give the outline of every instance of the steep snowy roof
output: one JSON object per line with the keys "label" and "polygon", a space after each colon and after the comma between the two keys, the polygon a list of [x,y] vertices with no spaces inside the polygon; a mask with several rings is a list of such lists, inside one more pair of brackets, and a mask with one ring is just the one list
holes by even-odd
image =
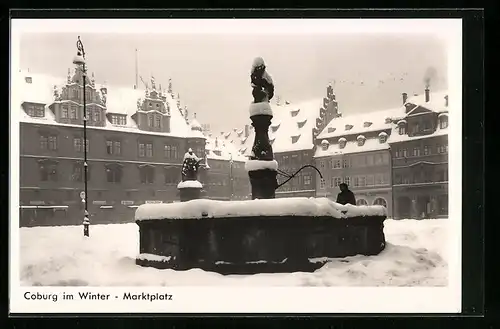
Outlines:
{"label": "steep snowy roof", "polygon": [[[171,94],[166,94],[166,101],[170,108],[170,124],[171,132],[167,133],[151,132],[139,130],[136,123],[131,116],[136,113],[138,100],[145,99],[145,90],[105,85],[107,89],[106,102],[107,113],[122,114],[127,116],[126,125],[115,125],[106,120],[106,127],[99,127],[89,126],[89,129],[93,129],[110,130],[144,134],[183,137],[191,137],[193,134],[189,126],[179,110],[177,106],[177,100],[173,98]],[[66,79],[57,77],[26,72],[19,72],[12,78],[11,95],[11,106],[13,111],[20,111],[20,121],[61,126],[80,127],[79,125],[63,124],[57,123],[51,110],[46,109],[44,118],[31,117],[26,114],[21,108],[22,103],[28,101],[36,103],[44,104],[48,106],[55,102],[54,91],[54,85],[59,90],[66,85]],[[95,88],[99,91],[102,85],[96,84]],[[31,77],[31,83],[27,81],[26,77]]]}
{"label": "steep snowy roof", "polygon": [[448,107],[446,106],[446,102],[445,98],[448,94],[447,90],[440,91],[430,92],[429,97],[429,102],[425,102],[425,93],[410,97],[407,99],[406,104],[410,104],[423,107],[427,109],[435,112],[439,112],[448,111]]}
{"label": "steep snowy roof", "polygon": [[[386,118],[398,117],[402,115],[404,116],[404,107],[400,107],[386,110],[375,111],[364,113],[359,113],[335,118],[318,134],[317,139],[321,139],[338,137],[350,135],[357,135],[365,133],[390,129],[392,128],[392,123],[386,121]],[[346,126],[352,126],[352,128],[346,130]],[[367,128],[365,123],[371,123]]]}
{"label": "steep snowy roof", "polygon": [[[317,117],[319,117],[319,110],[322,106],[323,102],[322,98],[295,103],[286,103],[282,105],[272,105],[273,113],[273,117],[269,132],[269,137],[272,142],[273,152],[277,153],[308,149],[312,149],[313,145],[312,130],[315,126]],[[251,128],[250,133],[243,146],[246,147],[245,154],[250,154],[255,135],[255,131]]]}
{"label": "steep snowy roof", "polygon": [[370,138],[365,140],[364,144],[361,146],[358,145],[357,141],[348,141],[345,146],[345,147],[341,149],[338,143],[330,144],[327,150],[324,150],[321,146],[316,148],[315,152],[314,157],[323,157],[339,155],[373,151],[384,150],[389,149],[389,145],[387,141],[381,144],[379,138]]}
{"label": "steep snowy roof", "polygon": [[205,149],[207,153],[207,159],[222,160],[229,161],[232,157],[233,161],[239,161],[243,162],[247,160],[245,156],[240,153],[239,148],[229,141],[228,141],[223,138],[217,137],[206,137],[206,142]]}

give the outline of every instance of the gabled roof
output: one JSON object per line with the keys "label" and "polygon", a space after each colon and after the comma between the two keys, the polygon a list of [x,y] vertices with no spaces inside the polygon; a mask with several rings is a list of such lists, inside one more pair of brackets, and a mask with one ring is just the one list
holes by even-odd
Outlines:
{"label": "gabled roof", "polygon": [[410,97],[407,99],[406,104],[410,104],[414,106],[414,108],[408,112],[407,116],[408,115],[419,106],[431,111],[439,113],[441,112],[448,111],[448,107],[446,105],[445,96],[449,95],[447,90],[438,91],[430,92],[429,98],[429,102],[425,102],[425,93]]}
{"label": "gabled roof", "polygon": [[248,159],[240,153],[238,149],[234,144],[220,136],[216,136],[214,137],[206,137],[206,143],[205,148],[206,152],[206,156],[208,160],[224,160],[228,161],[232,158],[233,161],[245,162]]}
{"label": "gabled roof", "polygon": [[[19,71],[12,79],[11,94],[11,107],[13,111],[19,111],[20,115],[19,117],[21,122],[28,122],[61,126],[70,126],[81,127],[78,125],[74,125],[57,123],[53,114],[47,107],[55,102],[54,91],[54,85],[59,92],[62,87],[66,85],[66,79],[62,77],[56,77]],[[95,129],[110,130],[151,135],[158,135],[182,137],[193,137],[193,132],[181,113],[177,105],[177,100],[170,94],[166,94],[167,102],[170,108],[170,121],[171,133],[152,132],[139,130],[135,121],[131,117],[136,113],[138,101],[145,98],[145,90],[105,85],[107,89],[106,100],[107,113],[113,113],[127,115],[126,126],[114,125],[106,119],[106,127],[98,127],[90,126],[89,129]],[[32,102],[46,105],[45,118],[40,118],[30,117],[22,110],[21,105],[25,102]],[[96,84],[95,88],[98,93],[102,85]],[[27,76],[31,77],[31,83],[27,83],[25,79]]]}

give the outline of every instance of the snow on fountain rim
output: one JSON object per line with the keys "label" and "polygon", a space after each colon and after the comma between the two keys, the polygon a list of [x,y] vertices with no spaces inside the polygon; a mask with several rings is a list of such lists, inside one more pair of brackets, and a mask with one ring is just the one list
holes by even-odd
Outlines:
{"label": "snow on fountain rim", "polygon": [[270,105],[269,102],[265,101],[266,102],[252,103],[250,106],[249,110],[250,116],[259,115],[273,115],[273,113]]}
{"label": "snow on fountain rim", "polygon": [[239,218],[263,216],[311,216],[316,217],[325,216],[329,216],[337,218],[346,218],[360,216],[387,216],[387,208],[378,205],[370,206],[364,206],[342,205],[323,197],[319,198],[293,197],[288,198],[236,201],[223,201],[203,199],[198,199],[180,203],[164,204],[144,204],[138,207],[135,213],[135,220],[159,220],[167,218],[170,219],[198,219],[235,217]]}
{"label": "snow on fountain rim", "polygon": [[250,160],[246,161],[245,166],[246,171],[255,171],[264,169],[268,169],[272,170],[277,171],[278,167],[278,162],[275,160],[268,161],[264,160]]}
{"label": "snow on fountain rim", "polygon": [[178,189],[191,188],[201,188],[203,187],[201,183],[197,180],[187,180],[185,181],[181,181],[177,186]]}

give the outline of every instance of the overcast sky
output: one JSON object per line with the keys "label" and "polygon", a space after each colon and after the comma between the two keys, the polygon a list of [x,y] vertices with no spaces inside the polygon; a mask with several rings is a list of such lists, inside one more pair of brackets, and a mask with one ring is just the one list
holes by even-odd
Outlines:
{"label": "overcast sky", "polygon": [[[447,88],[447,49],[442,41],[431,35],[362,35],[358,34],[326,35],[209,35],[135,34],[80,34],[85,47],[89,72],[95,72],[96,83],[101,83],[105,80],[110,85],[124,85],[133,86],[135,79],[135,49],[138,49],[138,73],[147,81],[154,75],[157,84],[167,87],[168,79],[172,78],[174,91],[187,103],[190,113],[196,112],[200,123],[209,123],[214,131],[226,130],[249,123],[248,108],[251,98],[249,71],[254,57],[262,56],[274,81],[277,95],[293,103],[326,95],[326,85],[335,79],[335,88],[340,111],[346,115],[354,113],[394,107],[400,105],[402,91],[409,94],[422,93],[424,89],[424,76],[432,71],[431,90]],[[76,50],[77,35],[60,33],[22,34],[20,67],[34,72],[60,76],[64,81]]]}

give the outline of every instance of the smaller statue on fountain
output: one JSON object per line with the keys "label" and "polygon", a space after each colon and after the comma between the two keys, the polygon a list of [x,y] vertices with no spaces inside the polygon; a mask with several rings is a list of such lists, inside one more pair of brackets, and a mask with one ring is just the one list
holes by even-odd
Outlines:
{"label": "smaller statue on fountain", "polygon": [[185,153],[183,161],[182,172],[181,170],[182,177],[182,181],[197,181],[198,171],[200,164],[203,159],[198,158],[191,148],[190,149],[189,147],[188,152]]}
{"label": "smaller statue on fountain", "polygon": [[273,98],[274,94],[274,85],[271,76],[267,73],[266,68],[264,61],[261,57],[256,57],[253,62],[251,73],[251,85],[253,89],[252,94],[254,99],[254,103],[265,102],[269,102]]}

